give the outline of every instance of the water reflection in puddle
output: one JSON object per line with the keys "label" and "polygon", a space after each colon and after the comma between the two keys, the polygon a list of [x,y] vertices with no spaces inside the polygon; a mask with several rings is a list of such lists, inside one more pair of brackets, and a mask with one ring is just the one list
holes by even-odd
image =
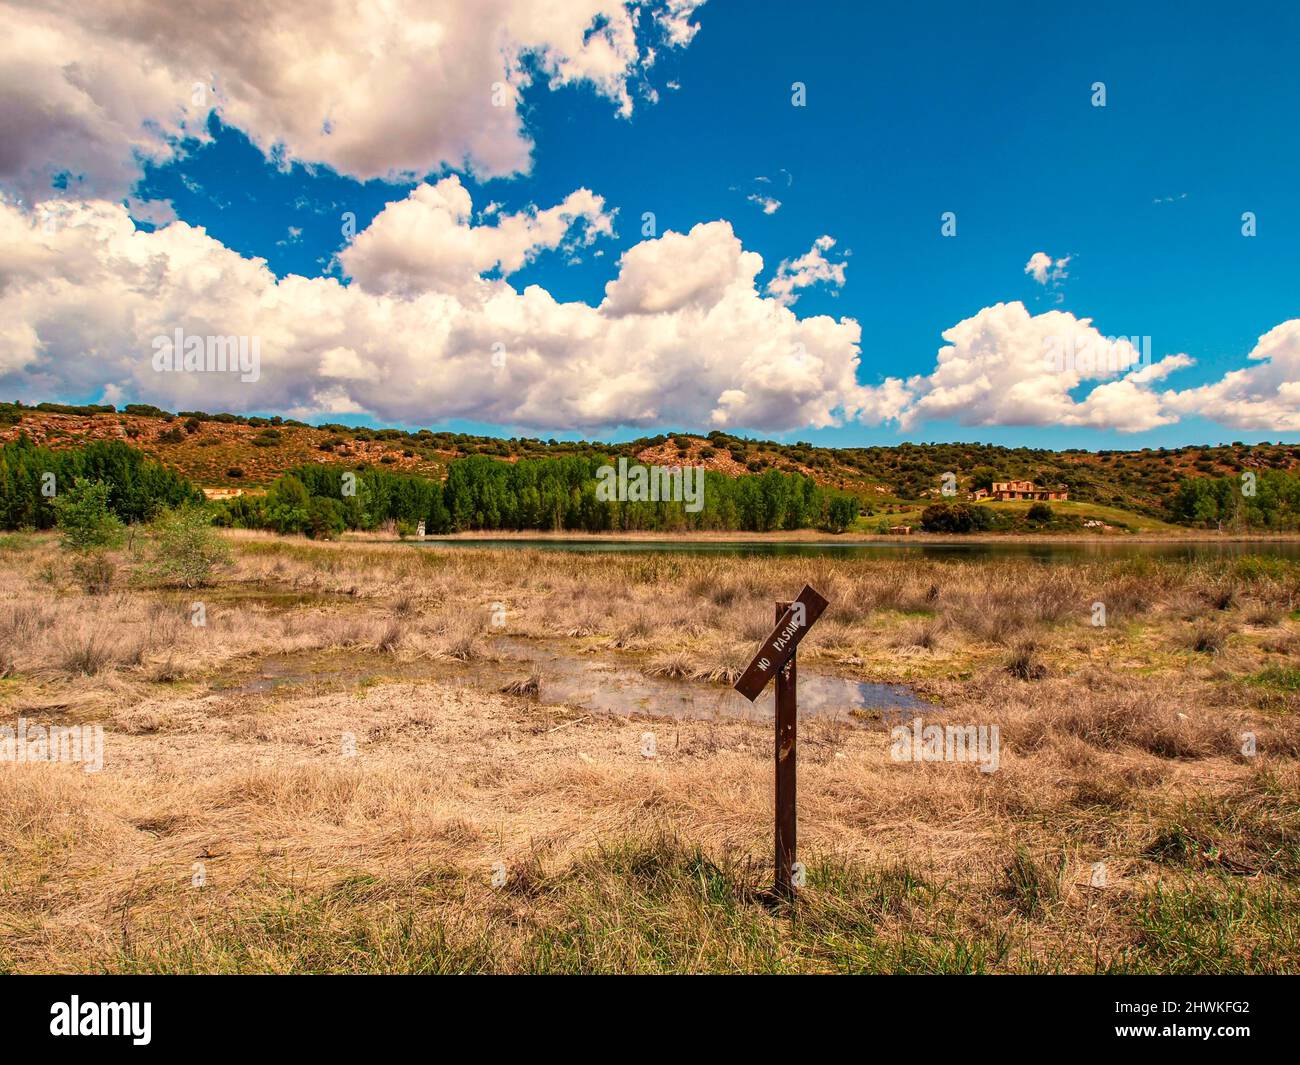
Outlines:
{"label": "water reflection in puddle", "polygon": [[[489,657],[464,663],[423,658],[404,662],[385,657],[362,658],[323,653],[271,657],[260,661],[256,675],[226,678],[214,684],[215,690],[240,694],[265,695],[287,686],[314,685],[350,688],[370,680],[439,680],[496,690],[536,674],[540,687],[538,698],[544,704],[565,704],[598,713],[705,719],[721,718],[771,722],[775,710],[771,684],[753,704],[726,685],[645,675],[636,664],[609,651],[574,655],[568,647],[503,636],[489,644]],[[803,667],[798,674],[799,718],[839,719],[865,728],[891,725],[940,708],[921,699],[906,685],[882,684],[832,676]]]}
{"label": "water reflection in puddle", "polygon": [[[540,681],[540,702],[563,703],[602,713],[628,714],[641,713],[671,717],[716,718],[771,721],[774,714],[774,696],[771,684],[753,704],[726,685],[647,676],[637,668],[603,656],[574,656],[544,645],[500,637],[492,648],[504,661],[476,665],[473,672],[495,674],[502,683],[520,679],[526,670],[535,671]],[[865,726],[892,724],[939,708],[921,699],[905,685],[873,683],[823,674],[803,668],[798,673],[799,718],[833,718]]]}

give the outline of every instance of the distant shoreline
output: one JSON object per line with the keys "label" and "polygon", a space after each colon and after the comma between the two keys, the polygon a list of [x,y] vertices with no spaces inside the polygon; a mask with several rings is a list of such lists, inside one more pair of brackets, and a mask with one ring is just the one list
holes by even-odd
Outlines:
{"label": "distant shoreline", "polygon": [[[427,536],[424,542],[470,542],[486,540],[509,540],[571,542],[680,542],[756,544],[791,543],[842,545],[905,546],[909,544],[1022,543],[1060,544],[1065,543],[1094,544],[1187,543],[1227,544],[1232,543],[1300,543],[1300,533],[1221,533],[1190,529],[1185,533],[1086,534],[1077,533],[1045,534],[1009,533],[933,534],[916,531],[909,535],[884,536],[877,534],[832,534],[810,530],[785,531],[768,533],[737,531],[694,531],[677,533],[643,532],[595,533],[571,531],[558,532],[484,530]],[[346,539],[392,539],[374,534],[346,534]],[[405,542],[420,542],[412,537]]]}

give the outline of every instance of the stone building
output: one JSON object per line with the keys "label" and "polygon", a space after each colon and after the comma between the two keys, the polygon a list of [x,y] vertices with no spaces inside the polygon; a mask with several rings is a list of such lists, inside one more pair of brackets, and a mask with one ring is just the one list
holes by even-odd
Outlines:
{"label": "stone building", "polygon": [[992,499],[1000,501],[1015,500],[1050,501],[1063,501],[1068,499],[1068,487],[1059,483],[1055,488],[1039,487],[1031,481],[1013,481],[993,482],[991,491],[979,490],[972,494],[974,499]]}

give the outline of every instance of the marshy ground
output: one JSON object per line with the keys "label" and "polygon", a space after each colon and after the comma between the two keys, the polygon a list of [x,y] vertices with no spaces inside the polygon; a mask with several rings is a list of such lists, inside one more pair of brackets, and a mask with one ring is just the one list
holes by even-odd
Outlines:
{"label": "marshy ground", "polygon": [[[0,537],[0,725],[102,723],[105,767],[0,763],[0,971],[495,971],[1272,972],[1300,970],[1300,564],[1257,556],[1211,561],[844,560],[411,548],[400,544],[321,544],[247,534],[231,537],[236,563],[212,587],[185,591],[136,580],[127,551],[106,594],[86,595],[51,537]],[[998,772],[962,763],[893,762],[888,729],[838,715],[810,716],[800,730],[799,839],[808,882],[793,908],[771,903],[772,727],[760,720],[663,714],[657,705],[613,713],[547,700],[546,663],[521,663],[512,645],[722,692],[772,625],[774,599],[790,597],[810,582],[833,604],[799,649],[801,668],[831,676],[908,686],[946,722],[1000,727]]]}

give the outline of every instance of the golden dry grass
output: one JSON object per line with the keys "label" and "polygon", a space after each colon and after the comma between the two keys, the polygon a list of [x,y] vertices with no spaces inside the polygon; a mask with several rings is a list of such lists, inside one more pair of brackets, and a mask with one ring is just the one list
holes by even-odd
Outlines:
{"label": "golden dry grass", "polygon": [[[237,565],[212,588],[181,594],[131,583],[129,555],[108,595],[84,596],[48,538],[0,538],[0,722],[103,723],[106,768],[95,775],[69,765],[0,765],[0,969],[15,971],[1288,971],[1300,968],[1300,784],[1295,564],[1250,561],[1194,564],[871,561],[419,549],[397,545],[311,544],[246,533],[232,537]],[[792,912],[770,904],[771,733],[759,723],[606,716],[464,683],[466,663],[491,654],[497,636],[550,639],[573,653],[626,656],[652,674],[726,683],[772,624],[772,604],[808,581],[834,604],[799,651],[808,666],[879,681],[911,681],[954,722],[1000,726],[1001,769],[890,761],[888,733],[825,718],[804,722],[800,736],[800,847],[810,880]],[[1014,668],[1028,643],[1044,674]],[[1093,603],[1107,604],[1107,626],[1093,626]],[[644,732],[656,734],[656,758],[642,756]],[[191,625],[192,603],[204,603],[206,626]],[[1241,754],[1243,733],[1256,736],[1257,754]]]}

